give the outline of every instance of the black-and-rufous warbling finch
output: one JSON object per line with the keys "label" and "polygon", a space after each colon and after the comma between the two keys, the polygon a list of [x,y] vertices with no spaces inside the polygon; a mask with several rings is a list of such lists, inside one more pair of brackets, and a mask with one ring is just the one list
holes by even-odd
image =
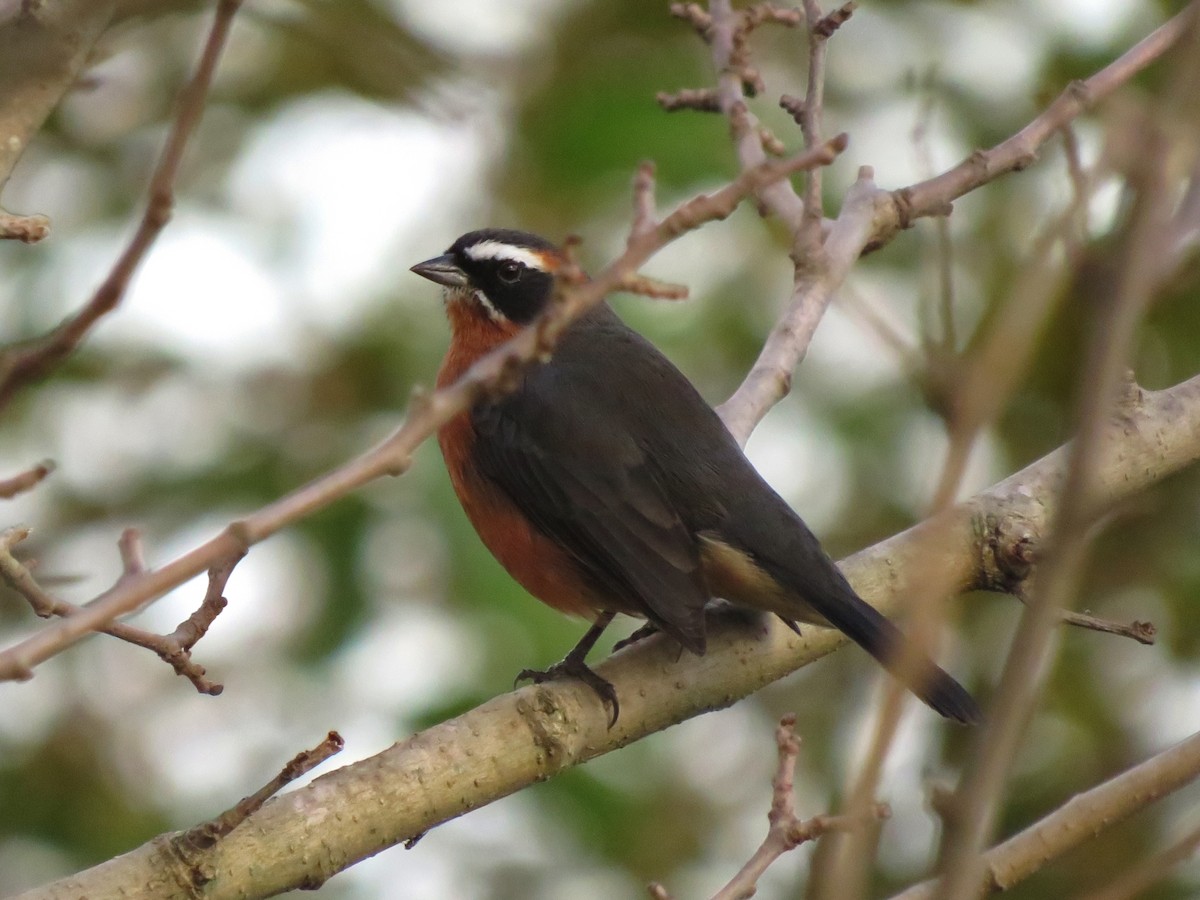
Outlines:
{"label": "black-and-rufous warbling finch", "polygon": [[[895,668],[904,640],[898,628],[858,596],[801,519],[758,474],[712,408],[674,365],[602,302],[566,328],[549,361],[526,369],[513,393],[481,401],[440,428],[439,443],[457,496],[483,542],[515,579],[542,602],[595,623],[575,649],[546,673],[521,673],[536,678],[573,674],[591,686],[617,716],[615,689],[585,664],[586,654],[617,612],[643,618],[697,655],[706,652],[706,606],[713,598],[776,614],[794,627],[797,621],[835,626],[886,666]],[[436,380],[439,387],[454,382],[473,363],[536,318],[552,299],[556,272],[567,260],[551,242],[521,231],[488,229],[462,235],[444,254],[412,267],[414,272],[443,286],[453,338]],[[968,692],[930,660],[903,666],[907,685],[938,713],[961,722],[976,722],[981,714]]]}

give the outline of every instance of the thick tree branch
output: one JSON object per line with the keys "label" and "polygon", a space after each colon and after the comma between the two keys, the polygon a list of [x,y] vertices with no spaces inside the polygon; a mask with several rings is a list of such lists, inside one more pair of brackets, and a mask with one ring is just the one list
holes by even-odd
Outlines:
{"label": "thick tree branch", "polygon": [[[206,888],[206,898],[265,896],[302,885],[314,886],[355,861],[417,835],[442,822],[692,716],[723,707],[833,650],[845,640],[838,632],[809,626],[800,637],[770,621],[752,632],[732,626],[714,628],[706,657],[678,656],[670,643],[651,637],[603,662],[596,670],[615,685],[622,699],[622,719],[610,731],[605,710],[588,687],[570,681],[525,687],[418,734],[376,756],[340,769],[266,805],[252,820],[255,827],[236,831],[215,847],[205,862],[213,876]],[[990,586],[1002,578],[1014,547],[1037,547],[1046,535],[1048,517],[1054,516],[1069,450],[1065,446],[954,509],[847,559],[842,565],[858,592],[886,612],[934,565],[961,589]],[[1200,458],[1200,380],[1198,376],[1171,389],[1131,396],[1107,431],[1096,458],[1100,498],[1112,502],[1145,488]],[[154,884],[146,899],[189,896],[181,886],[157,882],[165,838],[159,838],[124,856],[25,895],[24,900],[74,897]],[[1149,803],[1155,791],[1141,790],[1126,796],[1128,804]],[[1081,839],[1086,829],[1072,830]]]}
{"label": "thick tree branch", "polygon": [[[1076,796],[1040,821],[986,852],[984,879],[969,891],[958,895],[957,900],[971,900],[1009,889],[1044,867],[1046,862],[1058,858],[1153,802],[1200,778],[1200,733],[1187,739],[1094,788]],[[933,900],[938,883],[931,880],[914,886],[895,896],[892,900]]]}
{"label": "thick tree branch", "polygon": [[6,10],[0,10],[0,189],[5,184],[18,160],[49,115],[76,81],[86,65],[93,45],[113,17],[115,3],[110,0],[62,0],[52,3],[14,3]]}

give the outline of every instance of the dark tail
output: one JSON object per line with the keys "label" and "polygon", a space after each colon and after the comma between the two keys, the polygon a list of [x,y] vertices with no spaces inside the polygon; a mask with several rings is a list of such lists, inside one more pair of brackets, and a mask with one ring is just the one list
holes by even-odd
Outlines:
{"label": "dark tail", "polygon": [[847,584],[834,601],[820,604],[819,611],[835,627],[861,646],[886,668],[902,680],[913,693],[941,715],[967,725],[979,724],[982,714],[975,700],[956,680],[929,659],[904,660],[903,671],[897,670],[904,654],[905,637],[893,623],[862,599]]}

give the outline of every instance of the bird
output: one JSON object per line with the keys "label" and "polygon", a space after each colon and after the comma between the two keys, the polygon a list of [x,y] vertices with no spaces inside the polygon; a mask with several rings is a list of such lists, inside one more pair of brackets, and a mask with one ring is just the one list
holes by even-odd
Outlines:
{"label": "bird", "polygon": [[[760,476],[714,410],[683,373],[648,340],[625,324],[605,299],[565,328],[548,360],[537,361],[521,372],[511,392],[484,396],[440,427],[437,438],[454,491],[482,542],[516,581],[548,606],[592,621],[591,627],[564,659],[545,670],[523,670],[517,681],[577,677],[593,689],[610,713],[610,728],[618,721],[619,701],[614,686],[587,665],[586,656],[618,613],[641,618],[691,652],[702,656],[706,648],[706,612],[716,600],[740,609],[776,614],[796,632],[799,622],[835,627],[904,680],[907,687],[941,715],[966,725],[979,722],[982,714],[972,696],[947,673],[921,654],[905,652],[905,638],[895,624],[859,597],[800,516]],[[515,229],[487,228],[463,234],[442,254],[411,267],[411,271],[441,286],[452,338],[435,379],[439,388],[456,382],[473,363],[535,321],[552,300],[568,257],[551,240]]]}

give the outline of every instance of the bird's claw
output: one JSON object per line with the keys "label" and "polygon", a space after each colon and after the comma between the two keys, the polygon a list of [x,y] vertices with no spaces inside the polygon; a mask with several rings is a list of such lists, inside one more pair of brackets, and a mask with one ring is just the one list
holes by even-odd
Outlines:
{"label": "bird's claw", "polygon": [[609,712],[609,729],[615,726],[619,713],[619,704],[615,688],[611,683],[596,673],[581,660],[569,656],[545,670],[524,669],[515,677],[514,688],[525,680],[537,684],[562,678],[574,677],[586,684],[599,698]]}

